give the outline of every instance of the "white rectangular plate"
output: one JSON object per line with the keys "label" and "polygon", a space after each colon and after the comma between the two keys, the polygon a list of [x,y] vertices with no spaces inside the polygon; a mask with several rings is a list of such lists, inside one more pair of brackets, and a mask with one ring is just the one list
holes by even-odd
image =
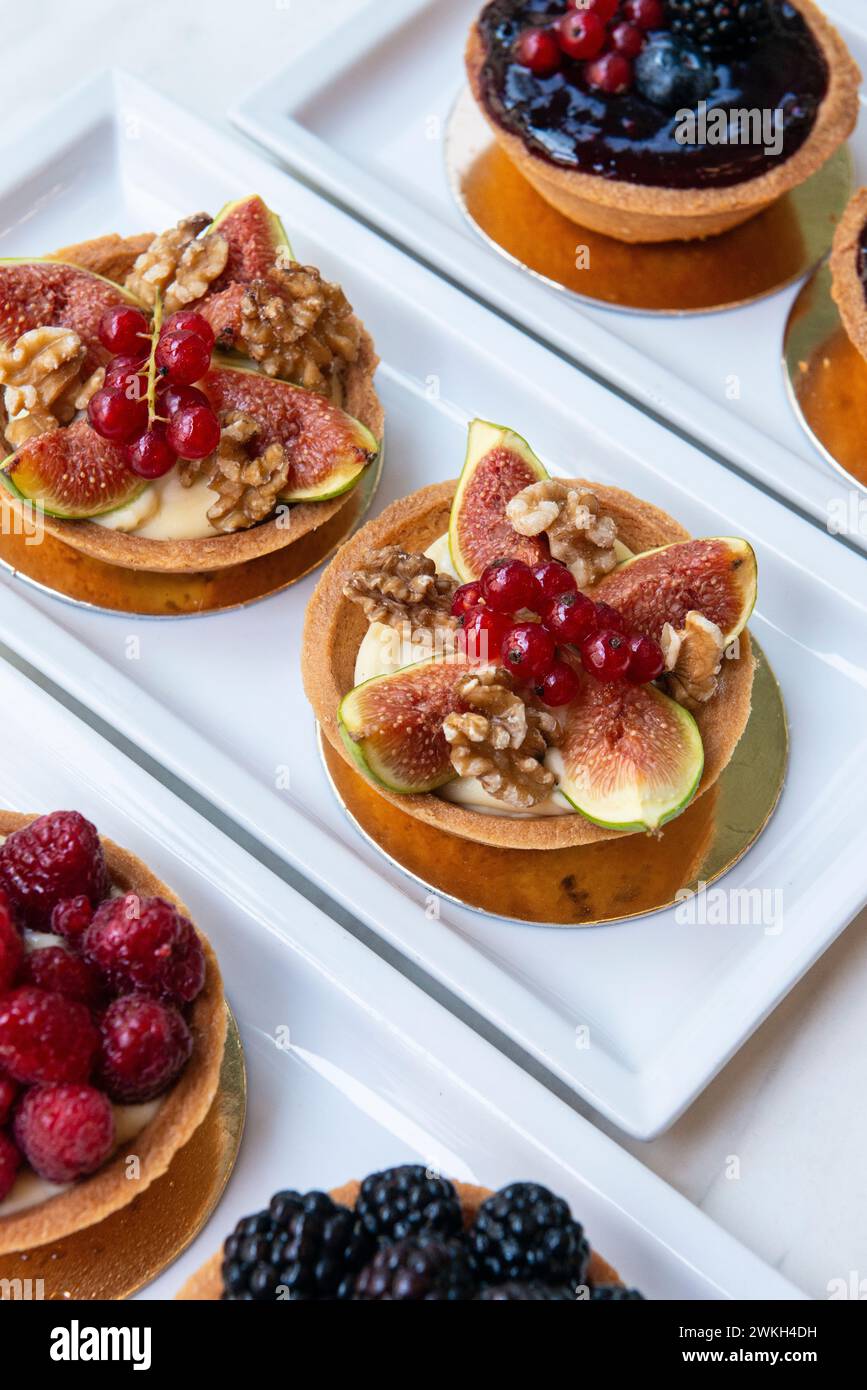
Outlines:
{"label": "white rectangular plate", "polygon": [[[678,318],[624,313],[583,304],[548,287],[492,250],[469,228],[450,194],[444,166],[443,140],[451,107],[465,82],[462,57],[467,33],[482,0],[393,0],[387,5],[369,4],[351,21],[334,30],[243,100],[230,112],[238,125],[315,185],[592,373],[597,374],[823,524],[840,514],[841,500],[861,495],[823,460],[797,422],[786,395],[781,364],[783,331],[797,286],[754,305],[725,313]],[[858,179],[867,179],[867,122],[863,117],[852,143]],[[849,540],[867,550],[867,506],[852,506]],[[846,38],[867,73],[867,35],[846,23]],[[857,17],[843,1],[842,20]],[[736,380],[740,398],[729,399]]]}
{"label": "white rectangular plate", "polygon": [[298,670],[302,622],[313,579],[245,611],[197,620],[145,623],[76,609],[7,578],[0,588],[0,637],[305,874],[624,1129],[644,1139],[668,1126],[852,917],[867,897],[863,873],[867,781],[850,775],[867,749],[864,657],[867,641],[862,559],[643,415],[279,171],[129,78],[82,91],[0,165],[0,254],[46,249],[103,231],[166,226],[194,206],[214,208],[254,187],[283,215],[301,260],[315,262],[346,285],[384,356],[379,381],[389,420],[388,462],[378,505],[457,472],[464,455],[466,419],[473,412],[514,425],[555,467],[618,484],[665,508],[697,535],[746,534],[758,551],[762,591],[754,628],[784,686],[794,734],[791,772],[780,809],[758,846],[725,881],[730,888],[781,890],[785,905],[784,931],[767,936],[760,927],[679,926],[671,912],[609,929],[577,931],[519,927],[443,905],[439,922],[425,915],[424,892],[385,862],[346,823],[323,776]]}
{"label": "white rectangular plate", "polygon": [[510,1180],[532,1178],[563,1193],[600,1251],[650,1298],[687,1300],[721,1298],[800,1299],[803,1295],[637,1162],[412,985],[5,663],[0,662],[0,703],[31,736],[4,743],[0,805],[17,811],[80,809],[108,836],[136,853],[183,899],[217,951],[229,998],[243,1038],[249,1081],[246,1136],[226,1194],[207,1227],[181,1258],[144,1292],[144,1297],[169,1299],[221,1243],[240,1216],[262,1209],[273,1192],[287,1186],[326,1189],[397,1162],[421,1161],[459,1179],[497,1188]]}

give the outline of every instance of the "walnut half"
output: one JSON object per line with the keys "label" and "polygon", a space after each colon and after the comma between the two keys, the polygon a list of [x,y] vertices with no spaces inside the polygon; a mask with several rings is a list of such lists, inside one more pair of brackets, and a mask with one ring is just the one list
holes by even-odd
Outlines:
{"label": "walnut half", "polygon": [[82,367],[88,352],[74,330],[61,327],[42,326],[23,333],[11,347],[0,344],[0,383],[4,387],[3,403],[6,419],[4,433],[10,447],[17,449],[29,438],[71,422],[78,410],[85,408],[91,396],[103,381],[104,373],[100,367],[86,382],[82,378]]}
{"label": "walnut half", "polygon": [[570,486],[553,479],[544,479],[525,488],[509,501],[505,510],[510,523],[519,534],[527,536],[547,535],[552,556],[565,564],[571,569],[580,588],[588,588],[613,569],[617,562],[615,547],[617,528],[613,518],[601,513],[596,495],[578,486]]}
{"label": "walnut half", "polygon": [[248,287],[241,302],[241,338],[248,354],[270,375],[280,376],[321,394],[332,394],[335,371],[358,360],[361,330],[341,287],[325,280],[316,268],[293,261],[286,251],[280,251],[272,270],[267,277],[254,280]]}
{"label": "walnut half", "polygon": [[283,446],[274,442],[256,456],[252,453],[259,427],[256,421],[239,412],[230,412],[224,419],[220,444],[214,454],[202,463],[178,464],[181,484],[187,488],[200,478],[219,496],[206,513],[216,530],[228,533],[248,528],[266,519],[276,508],[289,477],[290,463]]}
{"label": "walnut half", "polygon": [[553,716],[528,704],[513,690],[508,672],[489,668],[469,674],[457,685],[458,698],[470,708],[450,714],[443,723],[443,733],[449,745],[452,764],[461,777],[478,779],[488,794],[517,810],[529,810],[549,798],[555,786],[555,776],[539,761],[548,747],[557,741],[560,727]]}
{"label": "walnut half", "polygon": [[344,584],[343,593],[351,601],[361,605],[370,623],[381,622],[396,629],[408,623],[412,629],[456,626],[456,620],[451,617],[450,608],[456,584],[450,577],[437,572],[435,562],[424,554],[404,552],[399,546],[392,545],[367,553],[361,567],[350,575]]}
{"label": "walnut half", "polygon": [[125,285],[149,310],[154,308],[158,292],[165,297],[176,278],[180,264],[189,246],[210,223],[212,219],[205,212],[183,219],[175,226],[157,235],[137,258],[125,281]]}
{"label": "walnut half", "polygon": [[692,610],[686,614],[683,627],[677,631],[667,622],[662,631],[660,642],[665,660],[666,677],[665,682],[668,694],[687,709],[694,710],[711,699],[716,693],[724,650],[724,637],[719,627],[698,611]]}

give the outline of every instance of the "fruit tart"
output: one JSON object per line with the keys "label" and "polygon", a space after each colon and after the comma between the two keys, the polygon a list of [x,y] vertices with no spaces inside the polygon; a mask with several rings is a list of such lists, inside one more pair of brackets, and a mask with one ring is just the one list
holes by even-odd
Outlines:
{"label": "fruit tart", "polygon": [[535,1182],[513,1182],[494,1193],[488,1189],[435,1176],[422,1165],[401,1165],[348,1183],[330,1193],[286,1191],[275,1194],[266,1210],[239,1221],[223,1248],[180,1291],[182,1300],[271,1301],[622,1301],[643,1299],[642,1293],[624,1286],[615,1270],[590,1245],[566,1202]]}
{"label": "fruit tart", "polygon": [[717,235],[749,219],[814,174],[847,139],[857,121],[859,72],[842,39],[811,0],[506,0],[489,0],[473,25],[465,54],[471,92],[504,152],[545,199],[573,221],[627,242],[686,240]]}
{"label": "fruit tart", "polygon": [[9,453],[0,473],[13,499],[41,510],[49,534],[101,561],[133,569],[186,573],[228,567],[289,546],[333,517],[379,453],[384,418],[373,383],[377,360],[371,340],[339,287],[294,259],[281,222],[255,195],[226,206],[217,218],[194,214],[156,237],[101,237],[48,256],[0,261],[0,425]]}
{"label": "fruit tart", "polygon": [[757,566],[752,548],[741,538],[692,539],[674,519],[646,502],[608,485],[550,477],[525,440],[510,430],[479,420],[470,425],[467,455],[460,481],[429,486],[389,507],[342,548],[322,577],[308,608],[303,648],[304,685],[326,739],[393,804],[427,824],[480,843],[521,849],[584,845],[639,831],[656,832],[719,779],[744,731],[750,713],[754,663],[746,626],[756,598]]}
{"label": "fruit tart", "polygon": [[28,1250],[95,1224],[126,1205],[163,1174],[204,1119],[218,1088],[228,1018],[219,969],[210,944],[194,927],[182,903],[132,854],[98,835],[94,826],[76,811],[38,817],[0,813],[0,1254]]}
{"label": "fruit tart", "polygon": [[831,256],[832,292],[839,309],[847,335],[862,356],[867,360],[867,188],[862,188],[853,197],[837,229]]}

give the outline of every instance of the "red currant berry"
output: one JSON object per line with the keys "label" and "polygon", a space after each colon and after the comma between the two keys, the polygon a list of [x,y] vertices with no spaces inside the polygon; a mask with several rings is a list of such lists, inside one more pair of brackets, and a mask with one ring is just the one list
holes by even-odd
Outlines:
{"label": "red currant berry", "polygon": [[212,454],[220,443],[221,431],[220,422],[209,404],[203,405],[195,404],[183,407],[170,417],[167,432],[168,444],[183,459],[200,459]]}
{"label": "red currant berry", "polygon": [[192,386],[176,385],[165,377],[159,384],[157,389],[160,411],[171,417],[180,410],[192,406],[203,406],[210,409],[210,403],[204,393]]}
{"label": "red currant berry", "polygon": [[600,56],[586,67],[587,81],[594,87],[608,95],[619,95],[631,88],[633,77],[633,70],[631,62],[621,54],[613,51]]}
{"label": "red currant berry", "polygon": [[580,678],[571,665],[556,659],[550,669],[535,688],[535,693],[547,706],[558,707],[568,704],[576,698],[580,690]]}
{"label": "red currant berry", "polygon": [[124,392],[134,399],[140,399],[145,396],[147,387],[144,375],[144,361],[140,356],[130,355],[122,355],[114,358],[106,369],[104,385]]}
{"label": "red currant berry", "polygon": [[486,568],[481,579],[482,594],[488,605],[496,611],[511,614],[526,608],[537,613],[542,601],[542,594],[531,570],[525,562],[515,559],[496,560]]}
{"label": "red currant berry", "polygon": [[618,632],[625,635],[628,630],[626,622],[621,613],[606,603],[598,602],[594,604],[596,615],[596,627],[600,630],[605,629]]}
{"label": "red currant berry", "polygon": [[627,638],[621,633],[610,630],[602,630],[584,640],[581,646],[581,655],[583,664],[588,673],[600,681],[611,682],[622,680],[625,676],[630,663],[630,655]]}
{"label": "red currant berry", "polygon": [[614,28],[611,35],[614,49],[628,59],[635,59],[641,52],[645,43],[644,33],[637,27],[624,22]]}
{"label": "red currant berry", "polygon": [[551,32],[540,28],[529,28],[517,40],[514,52],[517,63],[527,68],[537,77],[549,77],[559,69],[561,62],[561,53],[557,40]]}
{"label": "red currant berry", "polygon": [[541,563],[532,568],[532,573],[545,599],[550,601],[566,593],[575,592],[577,586],[574,577],[568,568],[558,561],[550,560]]}
{"label": "red currant berry", "polygon": [[88,418],[93,429],[102,437],[115,443],[129,443],[146,429],[148,416],[146,400],[131,399],[125,392],[114,387],[102,387],[91,399],[88,406]]}
{"label": "red currant berry", "polygon": [[163,326],[163,332],[182,331],[190,332],[201,338],[208,348],[209,352],[213,351],[215,340],[214,332],[208,321],[201,315],[189,310],[181,310],[175,312],[168,318]]}
{"label": "red currant berry", "polygon": [[587,60],[596,57],[602,50],[606,36],[604,21],[597,15],[589,12],[571,10],[557,22],[557,36],[560,47],[567,56],[577,60]]}
{"label": "red currant berry", "polygon": [[452,616],[461,617],[479,605],[481,597],[481,585],[477,580],[463,585],[456,589],[452,599],[451,612]]}
{"label": "red currant berry", "polygon": [[190,385],[199,380],[205,375],[209,367],[211,354],[209,348],[197,334],[184,330],[177,330],[162,335],[157,346],[156,355],[156,363],[159,369],[170,377],[172,381],[179,384]]}
{"label": "red currant berry", "polygon": [[628,0],[624,6],[624,15],[626,20],[636,25],[643,30],[649,30],[661,27],[664,22],[665,15],[662,0]]}
{"label": "red currant berry", "polygon": [[100,321],[98,332],[100,342],[110,353],[117,354],[142,355],[143,339],[150,336],[148,321],[140,311],[128,305],[117,305],[106,310]]}
{"label": "red currant berry", "polygon": [[479,607],[469,611],[464,618],[462,625],[462,645],[469,660],[477,660],[483,662],[498,662],[503,641],[511,626],[509,618],[486,607]]}
{"label": "red currant berry", "polygon": [[132,472],[141,477],[151,479],[163,476],[170,471],[177,461],[177,456],[167,441],[165,426],[160,422],[156,422],[137,439],[127,446],[126,452],[128,465]]}
{"label": "red currant berry", "polygon": [[626,679],[635,684],[644,684],[658,679],[664,669],[664,656],[661,648],[656,641],[640,633],[633,633],[626,639],[629,652],[629,663],[626,674]]}
{"label": "red currant berry", "polygon": [[606,24],[614,18],[621,0],[568,0],[569,8],[592,13],[597,16]]}
{"label": "red currant berry", "polygon": [[511,627],[502,641],[501,653],[506,668],[528,684],[542,680],[555,660],[555,642],[549,631],[541,623],[522,623]]}
{"label": "red currant berry", "polygon": [[578,645],[598,629],[596,607],[590,598],[576,590],[572,592],[563,594],[549,606],[546,616],[546,625],[557,641]]}

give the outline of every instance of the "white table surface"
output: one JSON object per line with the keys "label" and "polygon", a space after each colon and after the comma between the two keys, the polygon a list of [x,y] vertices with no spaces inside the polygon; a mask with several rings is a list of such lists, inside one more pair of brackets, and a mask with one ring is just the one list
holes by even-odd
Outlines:
{"label": "white table surface", "polygon": [[[864,913],[793,992],[670,1133],[648,1145],[630,1141],[626,1145],[649,1166],[790,1279],[816,1298],[826,1297],[829,1280],[864,1279],[867,1299],[867,1118],[862,1101],[867,1085],[867,1056],[862,1019],[867,988],[867,917]],[[119,6],[116,0],[35,0],[3,7],[4,67],[4,137],[14,139],[66,89],[109,64],[121,65],[225,129],[231,129],[224,113],[230,99],[249,89],[326,31],[360,8],[364,0],[242,0],[151,0],[147,6]]]}

